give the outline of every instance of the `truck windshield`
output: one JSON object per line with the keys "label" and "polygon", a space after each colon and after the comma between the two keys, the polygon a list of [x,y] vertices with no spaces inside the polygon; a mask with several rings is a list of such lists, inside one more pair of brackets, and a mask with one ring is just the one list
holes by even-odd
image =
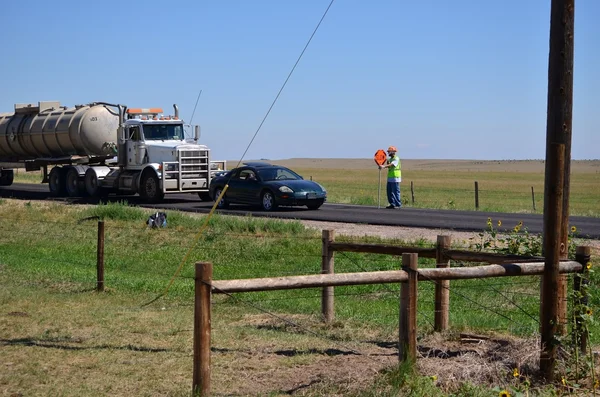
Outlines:
{"label": "truck windshield", "polygon": [[145,140],[184,140],[184,135],[183,126],[175,124],[147,124],[143,126],[143,132]]}

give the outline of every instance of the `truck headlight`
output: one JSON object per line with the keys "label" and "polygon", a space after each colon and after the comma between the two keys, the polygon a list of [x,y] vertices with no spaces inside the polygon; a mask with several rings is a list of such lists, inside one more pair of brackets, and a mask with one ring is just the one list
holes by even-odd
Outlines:
{"label": "truck headlight", "polygon": [[294,193],[294,191],[290,188],[287,186],[281,186],[280,188],[279,186],[279,191],[283,193]]}

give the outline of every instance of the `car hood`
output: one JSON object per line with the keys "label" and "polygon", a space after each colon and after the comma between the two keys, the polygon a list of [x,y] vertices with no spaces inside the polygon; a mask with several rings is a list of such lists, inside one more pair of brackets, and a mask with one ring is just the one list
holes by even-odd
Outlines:
{"label": "car hood", "polygon": [[287,186],[296,192],[326,192],[318,183],[312,181],[302,180],[279,180],[277,181],[266,181],[264,185],[272,186],[276,188],[283,186]]}

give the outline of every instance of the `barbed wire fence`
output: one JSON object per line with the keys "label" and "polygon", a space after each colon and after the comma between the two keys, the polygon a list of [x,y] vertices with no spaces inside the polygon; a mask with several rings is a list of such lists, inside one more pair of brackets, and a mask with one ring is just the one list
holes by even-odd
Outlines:
{"label": "barbed wire fence", "polygon": [[[295,290],[228,294],[212,303],[216,307],[244,306],[248,310],[270,319],[271,330],[308,335],[347,353],[371,358],[383,355],[391,357],[397,354],[397,342],[394,337],[399,315],[399,284],[335,287],[337,321],[387,329],[379,334],[378,345],[387,347],[388,352],[372,351],[373,340],[365,342],[357,335],[341,338],[335,328],[324,327],[320,310],[321,289]],[[0,248],[2,262],[9,264],[18,257],[29,256],[28,263],[38,262],[37,272],[28,273],[28,277],[38,277],[48,284],[60,284],[69,291],[92,290],[96,283],[97,247],[97,224],[93,222],[15,218],[8,215],[0,226]],[[313,235],[288,236],[259,230],[252,233],[235,232],[210,232],[198,241],[192,256],[194,262],[205,260],[213,261],[218,279],[232,279],[266,277],[280,277],[321,273],[322,237]],[[185,248],[194,232],[188,228],[175,225],[162,229],[150,229],[140,221],[133,226],[107,220],[105,224],[105,245],[106,287],[114,289],[133,289],[155,293],[168,281],[179,262],[178,254]],[[450,322],[454,328],[504,332],[529,337],[539,335],[539,278],[532,276],[509,280],[455,280],[451,286]],[[336,273],[351,273],[398,270],[400,265],[398,256],[355,252],[339,252],[336,257]],[[418,329],[421,337],[432,333],[434,329],[434,302],[436,279],[419,283]],[[193,307],[191,299],[195,277],[191,262],[178,277],[172,293],[178,298],[160,304],[169,307]],[[435,267],[435,260],[422,258],[420,268]],[[216,329],[231,326],[223,321],[215,320]],[[362,241],[358,238],[346,238],[345,241]],[[18,246],[20,251],[10,251],[11,246]],[[242,323],[244,327],[252,327],[251,323]],[[455,262],[460,267],[466,263]]]}

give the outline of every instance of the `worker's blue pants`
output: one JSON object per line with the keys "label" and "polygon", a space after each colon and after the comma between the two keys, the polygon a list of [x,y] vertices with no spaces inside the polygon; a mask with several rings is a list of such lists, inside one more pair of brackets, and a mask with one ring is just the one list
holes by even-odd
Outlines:
{"label": "worker's blue pants", "polygon": [[392,206],[396,207],[400,207],[402,206],[401,202],[400,193],[400,183],[398,182],[389,182],[388,180],[387,185],[387,195],[388,201]]}

